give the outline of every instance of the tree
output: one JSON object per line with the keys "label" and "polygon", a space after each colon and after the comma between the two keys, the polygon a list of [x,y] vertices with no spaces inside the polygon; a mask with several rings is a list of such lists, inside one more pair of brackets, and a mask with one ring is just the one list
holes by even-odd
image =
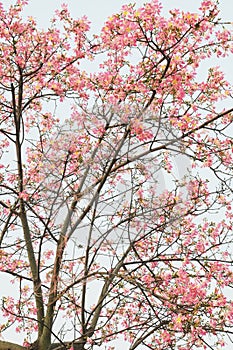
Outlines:
{"label": "tree", "polygon": [[[121,12],[108,18],[100,34],[89,41],[87,34],[90,26],[87,18],[72,19],[65,4],[56,14],[47,30],[39,30],[33,17],[23,21],[21,13],[27,1],[19,0],[6,11],[1,3],[0,30],[1,43],[0,68],[1,162],[0,167],[1,273],[11,277],[17,296],[3,295],[1,334],[9,328],[22,334],[22,345],[0,339],[0,350],[95,349],[100,348],[115,349],[114,340],[124,338],[126,349],[215,349],[224,345],[224,337],[232,335],[233,305],[228,291],[233,285],[232,262],[232,145],[231,128],[233,109],[230,105],[232,94],[231,86],[218,66],[211,67],[204,74],[202,63],[213,58],[220,61],[232,52],[232,33],[218,17],[219,12],[215,1],[203,1],[197,13],[185,13],[177,9],[170,12],[170,17],[162,17],[159,1],[153,0],[138,9],[133,5],[123,5]],[[184,171],[184,176],[175,176],[174,166],[178,157],[189,160],[190,168]],[[80,67],[86,62],[97,64],[97,59],[102,61],[96,73],[89,73]],[[166,177],[166,190],[159,182],[159,173]]]}

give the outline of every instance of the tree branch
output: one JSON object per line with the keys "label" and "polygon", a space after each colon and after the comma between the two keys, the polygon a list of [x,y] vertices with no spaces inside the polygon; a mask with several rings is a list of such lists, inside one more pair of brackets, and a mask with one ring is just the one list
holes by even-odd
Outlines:
{"label": "tree branch", "polygon": [[3,350],[26,350],[26,348],[18,344],[6,341],[4,341],[0,340],[0,349]]}

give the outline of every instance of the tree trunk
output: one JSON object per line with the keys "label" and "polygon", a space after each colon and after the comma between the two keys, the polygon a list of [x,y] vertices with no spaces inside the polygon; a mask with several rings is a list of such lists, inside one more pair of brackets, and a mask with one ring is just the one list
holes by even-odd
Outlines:
{"label": "tree trunk", "polygon": [[20,345],[6,341],[4,341],[0,340],[0,350],[26,350],[26,348]]}
{"label": "tree trunk", "polygon": [[83,341],[78,341],[73,343],[67,342],[65,342],[65,346],[62,345],[58,343],[51,344],[50,348],[48,349],[51,350],[68,350],[72,347],[75,350],[85,350],[84,348],[85,342]]}
{"label": "tree trunk", "polygon": [[41,344],[39,345],[37,341],[32,344],[31,345],[28,349],[28,346],[27,348],[18,344],[6,341],[4,341],[0,340],[0,350],[69,350],[71,347],[72,346],[74,350],[84,350],[84,348],[85,342],[81,341],[74,343],[69,342],[65,342],[64,345],[57,343],[52,344],[48,347],[47,348],[43,348],[43,344]]}

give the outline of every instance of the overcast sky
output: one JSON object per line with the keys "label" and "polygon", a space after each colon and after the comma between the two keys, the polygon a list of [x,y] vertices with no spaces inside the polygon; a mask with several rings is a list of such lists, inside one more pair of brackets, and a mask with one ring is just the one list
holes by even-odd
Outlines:
{"label": "overcast sky", "polygon": [[[29,4],[24,12],[26,16],[32,16],[36,18],[40,27],[45,27],[49,25],[49,21],[55,9],[59,7],[63,3],[67,3],[73,17],[77,18],[86,14],[92,23],[92,33],[98,33],[106,18],[115,12],[119,11],[122,5],[134,2],[139,6],[140,6],[146,1],[142,0],[88,0],[67,0],[69,1],[61,0],[29,0]],[[165,12],[169,9],[174,7],[191,11],[197,11],[199,5],[201,1],[199,0],[161,0],[165,10]],[[233,0],[220,0],[221,13],[220,17],[225,20],[233,21]],[[1,292],[12,294],[14,287],[7,284],[1,287]],[[227,73],[229,79],[231,79],[232,69],[232,65],[224,64],[224,69]],[[12,333],[9,340],[21,342],[21,336]],[[15,2],[11,0],[3,0],[2,3],[7,6]],[[225,349],[231,349],[226,347]]]}

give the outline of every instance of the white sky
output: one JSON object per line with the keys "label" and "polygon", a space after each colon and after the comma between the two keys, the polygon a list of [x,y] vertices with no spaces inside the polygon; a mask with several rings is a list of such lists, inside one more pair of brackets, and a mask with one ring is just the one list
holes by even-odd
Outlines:
{"label": "white sky", "polygon": [[[49,20],[56,8],[58,8],[63,3],[67,3],[71,12],[72,16],[77,18],[86,14],[92,23],[92,33],[98,33],[106,18],[115,12],[119,11],[119,10],[123,4],[136,3],[139,7],[146,1],[142,0],[86,0],[33,0],[29,0],[29,4],[24,12],[26,16],[32,16],[36,18],[40,27],[45,27],[49,25]],[[172,8],[178,8],[190,11],[197,11],[199,5],[201,1],[199,0],[161,0],[165,10],[166,11]],[[229,21],[233,21],[233,0],[219,0],[221,12],[220,17],[224,20]],[[5,285],[1,287],[1,293],[13,295],[14,286],[7,283],[3,282]],[[224,63],[223,69],[227,74],[229,79],[232,79],[232,64],[227,63],[228,61]],[[9,337],[7,340],[22,342],[21,336],[16,334],[9,334],[8,332]],[[15,2],[11,0],[1,0],[5,7]],[[225,350],[230,350],[232,347],[226,347]],[[119,343],[119,348],[123,347]]]}

